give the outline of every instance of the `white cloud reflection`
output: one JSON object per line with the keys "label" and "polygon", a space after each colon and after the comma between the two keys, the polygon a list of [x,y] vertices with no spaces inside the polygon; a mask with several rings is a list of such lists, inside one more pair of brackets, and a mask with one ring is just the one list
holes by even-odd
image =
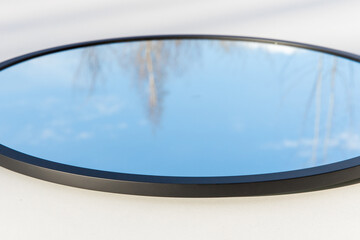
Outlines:
{"label": "white cloud reflection", "polygon": [[[345,131],[337,135],[332,138],[326,140],[324,139],[319,143],[324,144],[322,145],[326,144],[329,149],[334,148],[339,148],[345,150],[353,151],[357,151],[360,150],[360,135],[355,133]],[[303,139],[293,140],[287,139],[282,141],[282,142],[276,147],[280,149],[289,148],[306,148],[311,147],[315,144],[315,140],[310,138],[301,138]]]}
{"label": "white cloud reflection", "polygon": [[93,134],[90,132],[80,132],[76,137],[76,139],[81,140],[86,140],[92,138]]}
{"label": "white cloud reflection", "polygon": [[123,108],[123,104],[117,103],[119,102],[106,103],[100,102],[102,103],[96,103],[95,106],[96,109],[98,114],[101,116],[107,116],[112,115],[117,113]]}
{"label": "white cloud reflection", "polygon": [[43,130],[40,135],[40,139],[43,140],[60,140],[61,138],[53,129],[47,128]]}
{"label": "white cloud reflection", "polygon": [[116,126],[120,129],[127,129],[128,128],[128,124],[126,122],[122,122],[120,123]]}
{"label": "white cloud reflection", "polygon": [[270,53],[279,53],[287,55],[289,55],[294,54],[297,50],[298,52],[298,48],[283,45],[273,44],[265,44],[253,42],[248,42],[243,44],[247,47],[251,49],[260,49]]}

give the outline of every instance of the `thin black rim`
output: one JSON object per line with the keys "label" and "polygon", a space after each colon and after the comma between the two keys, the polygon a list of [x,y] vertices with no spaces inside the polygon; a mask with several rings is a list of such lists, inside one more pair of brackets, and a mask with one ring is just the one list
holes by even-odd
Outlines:
{"label": "thin black rim", "polygon": [[[96,170],[57,163],[25,154],[12,149],[0,144],[0,166],[4,167],[13,171],[44,180],[65,185],[95,190],[118,193],[153,196],[180,197],[216,197],[239,196],[252,196],[282,194],[318,190],[360,182],[360,157],[354,158],[331,164],[299,170],[266,174],[218,177],[177,177],[131,174]],[[61,46],[38,51],[10,59],[0,63],[0,71],[22,62],[41,56],[62,51],[84,47],[110,43],[155,40],[198,39],[227,40],[257,42],[291,46],[318,51],[360,62],[360,56],[342,51],[306,44],[279,40],[249,37],[209,35],[162,35],[160,36],[148,36],[119,38],[91,41]]]}

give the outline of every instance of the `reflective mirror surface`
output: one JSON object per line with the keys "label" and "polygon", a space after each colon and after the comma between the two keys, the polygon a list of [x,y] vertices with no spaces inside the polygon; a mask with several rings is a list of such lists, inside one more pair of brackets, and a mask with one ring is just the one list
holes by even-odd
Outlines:
{"label": "reflective mirror surface", "polygon": [[358,62],[325,53],[294,47],[257,42],[197,39],[124,42],[85,47],[59,52],[28,60],[0,71],[0,143],[15,150],[47,160],[79,167],[123,173],[166,176],[197,177],[236,176],[282,172],[319,166],[349,159],[360,155],[360,123],[359,119],[360,87],[360,67]]}

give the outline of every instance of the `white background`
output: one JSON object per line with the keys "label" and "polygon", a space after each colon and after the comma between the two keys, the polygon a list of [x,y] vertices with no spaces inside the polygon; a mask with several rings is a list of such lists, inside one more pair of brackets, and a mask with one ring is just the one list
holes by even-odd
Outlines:
{"label": "white background", "polygon": [[[50,183],[28,177],[0,168],[0,239],[183,239],[359,239],[360,229],[360,184],[324,191],[279,196],[199,199],[164,198],[132,196],[99,192],[73,188]],[[0,61],[26,53],[54,46],[77,42],[115,37],[162,34],[219,34],[263,37],[295,41],[325,46],[360,54],[360,0],[251,0],[238,1],[224,0],[220,1],[200,0],[151,0],[105,0],[101,1],[91,0],[49,0],[0,0]]]}

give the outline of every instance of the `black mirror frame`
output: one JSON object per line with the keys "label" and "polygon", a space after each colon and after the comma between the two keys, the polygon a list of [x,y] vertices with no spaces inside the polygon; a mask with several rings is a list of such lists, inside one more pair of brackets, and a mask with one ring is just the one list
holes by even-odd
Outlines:
{"label": "black mirror frame", "polygon": [[[326,189],[360,182],[360,157],[354,158],[331,164],[299,170],[266,174],[220,177],[173,177],[129,174],[96,170],[71,166],[50,161],[31,156],[14,150],[0,144],[0,166],[16,172],[40,179],[60,184],[94,190],[118,193],[151,196],[176,197],[219,197],[242,196],[255,196],[294,193]],[[17,57],[0,63],[0,72],[14,65],[34,58],[52,53],[83,47],[110,43],[153,40],[199,39],[227,40],[257,42],[290,46],[302,48],[330,54],[352,60],[360,63],[360,56],[342,51],[311,45],[294,42],[270,39],[247,37],[211,35],[161,35],[159,36],[147,36],[107,39],[71,44],[38,51]]]}

